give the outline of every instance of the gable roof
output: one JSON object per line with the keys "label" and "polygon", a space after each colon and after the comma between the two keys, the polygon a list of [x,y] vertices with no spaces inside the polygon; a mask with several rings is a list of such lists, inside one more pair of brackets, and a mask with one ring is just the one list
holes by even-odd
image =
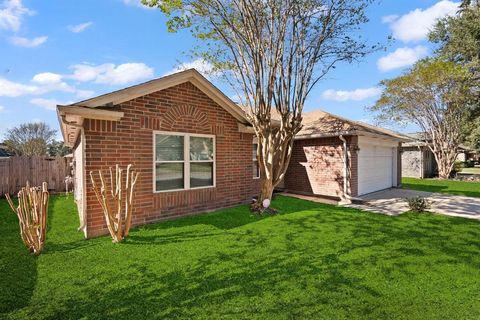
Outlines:
{"label": "gable roof", "polygon": [[108,107],[132,100],[136,98],[169,88],[186,82],[190,82],[218,104],[229,112],[238,120],[242,122],[247,122],[242,112],[239,111],[236,104],[221,91],[203,76],[196,69],[189,69],[184,71],[179,72],[159,78],[108,93],[95,97],[71,104],[71,106],[80,106],[92,108],[104,107]]}
{"label": "gable roof", "polygon": [[[397,132],[358,121],[352,120],[339,116],[320,110],[315,111],[307,112],[302,113],[302,128],[295,138],[296,139],[302,139],[330,137],[345,135],[374,134],[401,141],[410,141],[412,138]],[[277,111],[272,109],[272,120],[279,123],[280,119],[280,116]],[[249,113],[248,107],[240,106],[244,113]]]}
{"label": "gable roof", "polygon": [[[404,147],[427,147],[432,142],[425,132],[417,132],[413,133],[409,133],[405,135],[411,138],[409,142],[403,144]],[[476,152],[472,148],[464,144],[460,144],[458,147],[459,151],[468,152]]]}
{"label": "gable roof", "polygon": [[344,118],[321,110],[310,112],[303,113],[303,127],[296,137],[298,139],[304,139],[314,137],[322,137],[344,135],[373,134],[387,137],[402,141],[407,141],[411,139],[404,135],[388,129],[382,128],[365,123]]}
{"label": "gable roof", "polygon": [[77,140],[80,129],[83,124],[84,119],[93,119],[119,121],[123,116],[124,113],[108,109],[124,102],[187,82],[191,83],[228,112],[241,123],[248,124],[248,120],[234,102],[198,72],[194,68],[183,71],[122,89],[64,106],[57,106],[57,112],[63,137],[67,146],[73,147]]}

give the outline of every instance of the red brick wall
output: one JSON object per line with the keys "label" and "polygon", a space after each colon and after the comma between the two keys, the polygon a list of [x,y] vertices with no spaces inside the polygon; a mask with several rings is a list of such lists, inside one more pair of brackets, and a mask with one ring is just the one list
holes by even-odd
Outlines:
{"label": "red brick wall", "polygon": [[[343,193],[343,159],[344,155],[343,150],[343,142],[337,137],[320,138],[300,140],[296,140],[293,147],[293,151],[290,163],[284,180],[286,191],[306,194],[312,194],[340,198]],[[351,180],[350,184],[351,196],[356,196],[358,191],[357,172],[357,154],[354,150],[357,144],[357,136],[346,137],[348,147],[350,151],[350,160],[349,167]]]}
{"label": "red brick wall", "polygon": [[[131,162],[140,174],[135,191],[133,222],[136,226],[170,217],[207,211],[248,202],[255,193],[257,181],[252,178],[252,135],[238,132],[237,120],[189,82],[180,85],[147,95],[121,104],[114,109],[124,112],[125,116],[118,122],[91,120],[85,120],[86,156],[86,169],[88,174],[91,170],[106,170],[117,163],[124,167]],[[216,135],[216,187],[212,188],[182,191],[157,193],[153,192],[153,130],[209,134]],[[93,192],[89,176],[87,174],[87,238],[107,233],[102,212]]]}

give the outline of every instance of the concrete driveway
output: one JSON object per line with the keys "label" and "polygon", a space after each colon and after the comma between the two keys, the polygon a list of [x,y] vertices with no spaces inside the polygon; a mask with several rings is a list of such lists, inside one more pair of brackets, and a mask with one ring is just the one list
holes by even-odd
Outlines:
{"label": "concrete driveway", "polygon": [[431,207],[428,211],[450,216],[454,216],[475,219],[480,219],[480,198],[460,196],[438,193],[434,193],[404,189],[393,188],[373,193],[360,197],[364,202],[360,204],[350,204],[346,206],[363,210],[390,215],[398,215],[409,210],[406,199],[417,196],[428,198],[432,203]]}

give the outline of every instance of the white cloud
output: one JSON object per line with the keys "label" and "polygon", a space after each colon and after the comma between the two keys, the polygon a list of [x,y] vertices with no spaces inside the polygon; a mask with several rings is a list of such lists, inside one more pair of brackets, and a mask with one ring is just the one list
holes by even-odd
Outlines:
{"label": "white cloud", "polygon": [[91,90],[76,90],[76,96],[77,98],[86,99],[91,97],[94,96],[95,92]]}
{"label": "white cloud", "polygon": [[15,31],[19,31],[22,21],[24,15],[32,15],[35,13],[22,5],[22,0],[4,0],[1,6],[0,13],[0,29]]}
{"label": "white cloud", "polygon": [[84,99],[91,97],[96,93],[92,90],[77,89],[73,84],[69,84],[67,81],[75,80],[81,82],[93,82],[101,84],[120,85],[136,81],[153,77],[153,69],[142,63],[127,63],[116,66],[113,64],[105,64],[96,66],[92,65],[83,64],[72,66],[74,70],[73,74],[64,75],[50,72],[46,72],[35,74],[29,83],[16,82],[0,77],[0,96],[13,97],[28,95],[41,95],[50,92],[64,92],[73,94],[78,98]]}
{"label": "white cloud", "polygon": [[45,72],[34,75],[31,81],[36,84],[40,86],[44,92],[59,91],[73,93],[77,92],[77,89],[63,81],[63,76],[59,74],[49,72]]}
{"label": "white cloud", "polygon": [[62,76],[52,73],[39,73],[33,77],[30,84],[25,84],[11,81],[0,77],[0,96],[15,97],[27,95],[39,95],[51,92],[58,91],[76,94],[79,97],[91,96],[94,92],[87,90],[79,90],[63,81],[62,80]]}
{"label": "white cloud", "polygon": [[70,25],[66,28],[69,28],[67,29],[74,33],[80,33],[84,31],[88,28],[93,25],[93,22],[89,21],[90,22],[83,23],[76,25]]}
{"label": "white cloud", "polygon": [[5,107],[1,105],[0,106],[0,113],[4,112],[5,111]]}
{"label": "white cloud", "polygon": [[414,41],[418,41],[426,39],[429,31],[432,29],[437,19],[447,16],[454,15],[458,9],[459,3],[447,0],[443,0],[424,10],[418,8],[400,17],[393,15],[386,16],[381,19],[385,23],[389,23],[394,37],[405,42]]}
{"label": "white cloud", "polygon": [[219,74],[217,72],[213,72],[213,68],[214,69],[212,64],[200,58],[190,62],[182,63],[171,70],[164,74],[164,76],[176,73],[182,71],[190,69],[195,69],[199,72],[205,76],[215,77]]}
{"label": "white cloud", "polygon": [[335,90],[331,89],[325,90],[322,94],[322,98],[326,100],[339,101],[344,102],[342,101],[347,101],[351,100],[358,101],[364,100],[378,95],[382,91],[376,87],[372,87],[370,88],[361,88],[350,91]]}
{"label": "white cloud", "polygon": [[141,0],[122,0],[122,2],[126,5],[130,6],[134,6],[139,7],[145,9],[156,9],[151,7],[143,5],[141,2]]}
{"label": "white cloud", "polygon": [[390,53],[385,56],[381,57],[377,62],[377,66],[380,71],[384,72],[412,65],[413,64],[420,59],[428,55],[428,50],[425,46],[419,45],[413,48],[404,47],[396,49],[394,52]]}
{"label": "white cloud", "polygon": [[62,81],[62,75],[49,72],[45,72],[43,73],[35,74],[31,81],[40,84],[53,84],[58,83]]}
{"label": "white cloud", "polygon": [[8,80],[0,77],[0,96],[15,97],[30,94],[39,94],[43,93],[40,87],[33,85],[27,85],[14,82]]}
{"label": "white cloud", "polygon": [[32,38],[31,39],[23,37],[14,37],[10,38],[11,43],[15,45],[20,47],[31,48],[36,47],[46,42],[48,38],[47,36],[42,36],[38,37]]}
{"label": "white cloud", "polygon": [[393,15],[389,15],[382,17],[382,23],[391,23],[398,19],[399,16],[394,14]]}
{"label": "white cloud", "polygon": [[115,66],[112,64],[103,64],[98,66],[87,64],[78,64],[69,67],[74,70],[72,75],[68,76],[72,79],[82,82],[87,82],[96,80],[99,74],[107,72],[109,66]]}
{"label": "white cloud", "polygon": [[68,76],[70,78],[82,82],[93,81],[96,83],[102,84],[121,85],[154,77],[153,76],[154,72],[153,68],[152,68],[143,63],[129,63],[121,64],[117,66],[113,64],[109,63],[107,64],[97,65],[81,64],[70,66],[74,71],[72,75]]}
{"label": "white cloud", "polygon": [[44,108],[45,109],[49,110],[54,111],[56,110],[56,106],[60,104],[60,105],[63,104],[59,101],[55,99],[35,98],[36,99],[31,99],[29,102],[33,104]]}

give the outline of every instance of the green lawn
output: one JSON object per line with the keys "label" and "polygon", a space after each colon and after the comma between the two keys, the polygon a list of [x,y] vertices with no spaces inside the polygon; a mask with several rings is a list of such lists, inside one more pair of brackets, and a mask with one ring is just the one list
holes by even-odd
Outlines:
{"label": "green lawn", "polygon": [[8,210],[4,200],[0,200],[0,319],[152,319],[158,318],[251,319],[474,319],[480,315],[480,226],[479,221],[429,214],[409,214],[393,217],[309,202],[285,197],[278,197],[272,204],[283,212],[276,216],[252,217],[245,206],[153,225],[133,230],[127,242],[115,245],[106,237],[85,241],[77,230],[77,217],[72,199],[59,196],[51,199],[48,237],[44,253],[37,258],[28,254],[18,236],[16,217]]}
{"label": "green lawn", "polygon": [[402,184],[403,188],[417,190],[432,192],[437,192],[444,193],[467,196],[472,197],[480,197],[480,182],[458,181],[452,180],[430,179],[402,178]]}
{"label": "green lawn", "polygon": [[480,174],[480,168],[472,167],[468,168],[463,168],[461,169],[461,173],[476,174]]}

